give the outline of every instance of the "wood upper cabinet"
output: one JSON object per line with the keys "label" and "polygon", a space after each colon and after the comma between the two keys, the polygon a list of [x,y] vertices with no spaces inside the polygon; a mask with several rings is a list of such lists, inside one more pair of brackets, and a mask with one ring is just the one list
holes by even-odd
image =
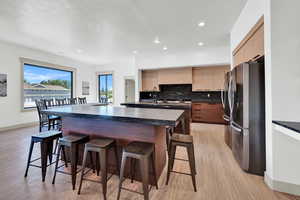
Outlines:
{"label": "wood upper cabinet", "polygon": [[176,68],[162,69],[158,70],[158,83],[161,84],[192,84],[192,68],[190,67],[186,67],[188,68]]}
{"label": "wood upper cabinet", "polygon": [[142,73],[142,91],[157,91],[159,90],[158,81],[158,70],[143,70]]}
{"label": "wood upper cabinet", "polygon": [[236,66],[244,62],[247,62],[251,60],[254,60],[264,55],[264,25],[263,18],[257,22],[257,23],[251,30],[243,40],[234,51],[233,54],[233,60],[234,66]]}
{"label": "wood upper cabinet", "polygon": [[193,91],[216,91],[224,89],[224,85],[225,73],[229,71],[230,70],[230,66],[210,66],[208,67],[201,67],[193,68],[193,76],[192,87]]}

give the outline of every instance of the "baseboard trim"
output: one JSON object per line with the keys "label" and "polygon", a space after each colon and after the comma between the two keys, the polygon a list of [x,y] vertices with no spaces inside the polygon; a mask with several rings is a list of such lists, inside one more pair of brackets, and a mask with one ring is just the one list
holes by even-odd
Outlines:
{"label": "baseboard trim", "polygon": [[286,193],[298,196],[300,196],[300,185],[284,182],[276,180],[273,179],[269,177],[267,173],[265,171],[264,179],[265,183],[273,190],[280,192]]}
{"label": "baseboard trim", "polygon": [[29,122],[31,123],[27,123],[19,124],[11,126],[0,128],[0,133],[3,132],[17,129],[30,127],[35,126],[36,126],[40,123],[38,122]]}

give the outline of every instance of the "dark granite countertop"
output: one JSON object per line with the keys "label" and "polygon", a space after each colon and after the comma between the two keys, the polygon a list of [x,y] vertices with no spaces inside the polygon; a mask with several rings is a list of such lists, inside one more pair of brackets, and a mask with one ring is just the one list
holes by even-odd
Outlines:
{"label": "dark granite countertop", "polygon": [[117,121],[127,122],[131,122],[145,124],[163,126],[175,126],[178,120],[180,119],[184,112],[184,110],[153,109],[143,108],[134,108],[111,106],[107,106],[99,104],[88,104],[84,105],[71,105],[55,107],[50,108],[41,112],[51,115],[74,117],[86,118],[101,119],[105,119]]}
{"label": "dark granite countertop", "polygon": [[297,132],[298,133],[300,133],[300,122],[296,122],[284,121],[273,121],[273,123],[284,127]]}
{"label": "dark granite countertop", "polygon": [[165,109],[180,109],[187,110],[191,109],[191,103],[167,103],[159,102],[161,103],[147,102],[131,102],[127,103],[124,103],[120,104],[129,107],[147,108],[153,108],[160,109],[158,108]]}

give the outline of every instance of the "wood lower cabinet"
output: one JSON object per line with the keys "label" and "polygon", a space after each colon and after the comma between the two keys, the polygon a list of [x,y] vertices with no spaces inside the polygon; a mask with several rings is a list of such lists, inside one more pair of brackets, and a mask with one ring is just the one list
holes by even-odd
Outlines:
{"label": "wood lower cabinet", "polygon": [[224,113],[223,109],[222,104],[216,103],[217,104],[205,103],[192,103],[192,121],[195,122],[213,123],[220,124],[225,124],[225,122],[223,118]]}

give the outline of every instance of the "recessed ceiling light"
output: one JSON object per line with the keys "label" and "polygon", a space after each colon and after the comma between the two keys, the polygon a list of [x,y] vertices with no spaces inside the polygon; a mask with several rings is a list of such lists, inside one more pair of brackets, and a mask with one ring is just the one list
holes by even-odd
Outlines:
{"label": "recessed ceiling light", "polygon": [[205,26],[205,22],[201,22],[197,25],[200,27],[204,27]]}
{"label": "recessed ceiling light", "polygon": [[134,49],[133,53],[136,54],[139,52],[135,50]]}
{"label": "recessed ceiling light", "polygon": [[165,47],[164,45],[163,50],[167,50],[168,49],[166,45]]}
{"label": "recessed ceiling light", "polygon": [[84,51],[81,49],[77,49],[77,51],[76,49],[77,53],[82,53]]}
{"label": "recessed ceiling light", "polygon": [[203,46],[205,44],[203,42],[199,42],[198,44],[199,46]]}
{"label": "recessed ceiling light", "polygon": [[156,44],[160,44],[161,43],[158,37],[157,36],[153,42]]}

